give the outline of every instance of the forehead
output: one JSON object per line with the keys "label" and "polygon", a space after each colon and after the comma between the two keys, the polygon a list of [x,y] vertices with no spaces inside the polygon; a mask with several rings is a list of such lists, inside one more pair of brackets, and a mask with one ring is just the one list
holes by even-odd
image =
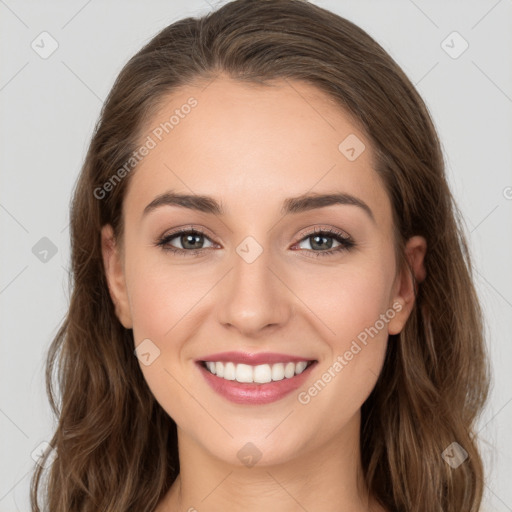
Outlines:
{"label": "forehead", "polygon": [[161,100],[158,108],[142,129],[141,143],[150,139],[152,147],[136,166],[125,200],[127,211],[138,210],[140,215],[147,204],[157,195],[169,190],[217,197],[228,214],[238,215],[243,211],[260,211],[266,207],[270,209],[280,208],[285,197],[296,196],[310,192],[316,193],[345,192],[361,198],[371,204],[376,216],[385,220],[390,217],[390,205],[382,183],[375,170],[374,156],[368,137],[351,117],[327,95],[310,84],[286,80],[276,81],[271,85],[242,83],[222,76],[208,83],[182,87]]}

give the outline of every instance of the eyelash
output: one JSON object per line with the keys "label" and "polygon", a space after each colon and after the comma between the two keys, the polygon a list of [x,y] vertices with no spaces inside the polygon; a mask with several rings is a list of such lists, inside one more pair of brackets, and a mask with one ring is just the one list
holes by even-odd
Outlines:
{"label": "eyelash", "polygon": [[[356,245],[352,238],[340,231],[330,228],[326,229],[316,228],[314,230],[303,235],[297,244],[311,237],[319,235],[326,235],[327,238],[333,238],[341,244],[337,248],[324,251],[305,250],[309,252],[313,253],[313,257],[330,256],[340,252],[352,249]],[[190,250],[180,249],[173,246],[169,245],[170,241],[179,236],[186,234],[195,234],[203,236],[210,239],[201,229],[188,227],[182,228],[162,237],[157,241],[156,245],[164,251],[184,256],[196,256],[206,248]]]}

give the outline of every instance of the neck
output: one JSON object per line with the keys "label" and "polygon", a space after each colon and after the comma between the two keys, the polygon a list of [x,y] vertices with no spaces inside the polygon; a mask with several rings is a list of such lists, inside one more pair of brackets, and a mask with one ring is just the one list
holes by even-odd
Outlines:
{"label": "neck", "polygon": [[180,474],[155,512],[192,512],[206,509],[211,512],[243,510],[247,512],[273,511],[294,512],[298,510],[332,512],[347,510],[354,512],[383,511],[369,496],[364,481],[360,461],[359,438],[360,417],[359,413],[328,443],[310,450],[302,450],[300,454],[278,464],[261,466],[257,464],[251,467],[231,465],[214,457],[178,428],[178,438],[180,462]]}

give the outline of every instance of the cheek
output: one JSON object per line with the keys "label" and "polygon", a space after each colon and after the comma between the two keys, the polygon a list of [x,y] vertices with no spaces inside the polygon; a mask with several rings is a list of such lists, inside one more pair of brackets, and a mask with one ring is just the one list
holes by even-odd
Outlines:
{"label": "cheek", "polygon": [[[339,268],[336,272],[332,271],[322,279],[316,279],[317,288],[302,286],[304,293],[301,297],[318,319],[315,330],[321,330],[327,348],[326,357],[318,367],[317,380],[302,390],[297,400],[311,413],[316,410],[319,417],[324,417],[324,428],[332,427],[333,432],[359,409],[374,387],[382,367],[386,351],[388,338],[388,325],[397,312],[389,303],[393,277],[393,255],[388,258],[381,258],[367,261],[365,265]],[[321,411],[329,410],[330,417],[327,421]]]}
{"label": "cheek", "polygon": [[212,286],[212,278],[211,271],[196,269],[193,273],[188,269],[167,265],[164,258],[134,262],[130,269],[127,264],[128,282],[128,290],[133,323],[133,330],[136,343],[145,338],[150,338],[161,344],[167,344],[190,318],[194,316],[196,305]]}
{"label": "cheek", "polygon": [[164,409],[182,428],[193,430],[195,418],[203,418],[204,412],[190,397],[187,391],[193,392],[195,381],[183,370],[189,368],[190,363],[186,353],[187,341],[201,325],[204,319],[201,306],[205,303],[204,299],[215,282],[211,270],[198,269],[193,272],[189,269],[167,266],[165,259],[147,256],[143,258],[134,258],[126,263],[128,291],[133,322],[133,333],[135,347],[144,342],[156,356],[149,365],[139,363],[143,375],[154,397]]}
{"label": "cheek", "polygon": [[[390,267],[386,261],[377,261],[368,259],[361,265],[342,265],[338,268],[323,269],[314,273],[298,274],[293,285],[301,299],[311,312],[310,318],[314,319],[316,330],[322,333],[324,339],[328,341],[333,353],[346,350],[347,343],[372,326],[379,320],[381,314],[385,314],[390,305],[389,300],[392,283]],[[381,338],[386,337],[387,331],[379,322],[377,326],[381,332]]]}
{"label": "cheek", "polygon": [[[133,323],[134,346],[145,343],[151,354],[151,364],[145,365],[139,356],[139,365],[146,382],[156,400],[173,420],[187,431],[193,431],[197,418],[201,418],[204,411],[194,409],[197,405],[186,391],[192,389],[191,383],[183,376],[183,349],[196,321],[194,305],[208,290],[208,282],[206,276],[192,282],[187,273],[162,268],[161,263],[146,261],[142,264],[132,266],[128,287]],[[204,292],[199,286],[204,282]]]}

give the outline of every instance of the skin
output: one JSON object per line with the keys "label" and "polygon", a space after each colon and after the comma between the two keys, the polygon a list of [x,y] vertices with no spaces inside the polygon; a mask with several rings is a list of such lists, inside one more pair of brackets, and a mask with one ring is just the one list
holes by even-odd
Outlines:
{"label": "skin", "polygon": [[[360,409],[373,388],[382,367],[389,334],[401,332],[415,301],[410,271],[396,272],[391,202],[377,173],[370,141],[353,120],[324,93],[305,83],[280,81],[271,87],[237,82],[221,75],[208,85],[186,86],[169,96],[145,129],[148,134],[193,95],[199,103],[139,164],[132,176],[123,205],[125,237],[122,244],[114,241],[109,224],[102,229],[103,255],[110,291],[120,323],[133,330],[135,347],[148,337],[161,352],[149,366],[139,366],[155,398],[178,425],[181,474],[157,508],[157,512],[197,510],[294,511],[383,511],[369,496],[362,480],[359,447]],[[233,404],[209,388],[194,361],[204,355],[229,350],[288,353],[319,361],[303,387],[276,402],[263,405]],[[355,337],[396,304],[402,308],[307,405],[298,402],[298,392],[307,390],[350,346]],[[371,207],[375,220],[355,205],[335,205],[284,216],[279,212],[285,198],[311,193],[348,192]],[[226,213],[222,216],[166,205],[142,217],[143,210],[158,194],[171,189],[177,192],[208,195],[223,203]],[[155,245],[161,236],[191,224],[206,231],[201,255],[174,255]],[[357,247],[322,257],[314,258],[311,231],[316,227],[338,229],[352,237]],[[406,243],[406,256],[418,282],[424,278],[425,239],[416,235]],[[367,147],[355,161],[349,161],[337,146],[350,134],[355,134]],[[264,250],[250,265],[235,250],[246,236],[252,236]],[[256,465],[247,468],[236,455],[250,441],[262,454]],[[171,244],[183,248],[179,234]],[[328,239],[334,249],[340,245],[335,239]]]}

